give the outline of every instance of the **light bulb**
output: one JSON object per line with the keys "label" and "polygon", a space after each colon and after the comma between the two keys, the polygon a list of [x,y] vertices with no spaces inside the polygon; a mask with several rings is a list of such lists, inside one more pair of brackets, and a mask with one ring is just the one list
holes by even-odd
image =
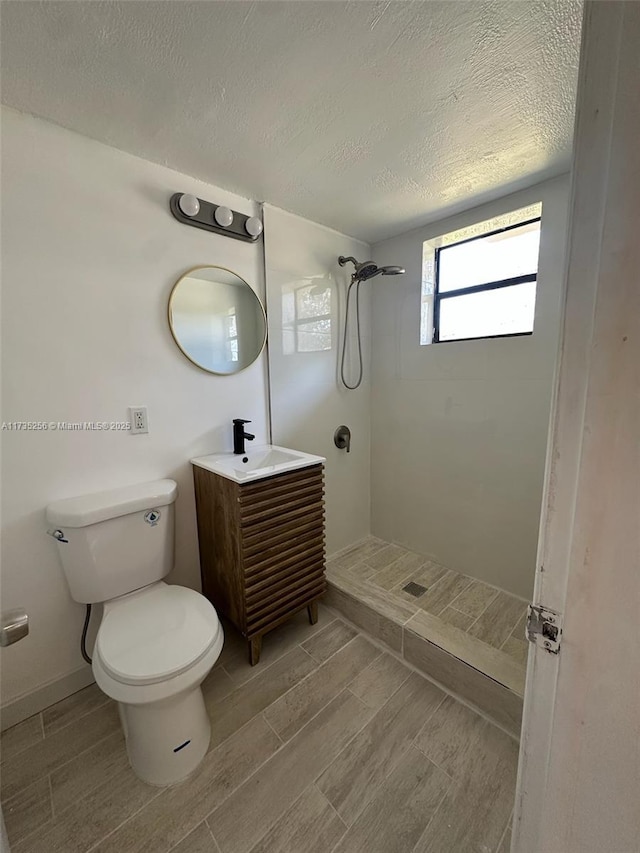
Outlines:
{"label": "light bulb", "polygon": [[263,230],[263,225],[261,221],[258,217],[251,217],[246,220],[245,225],[245,229],[249,235],[253,238],[257,238],[261,234]]}
{"label": "light bulb", "polygon": [[198,198],[190,194],[182,194],[178,200],[178,204],[181,211],[184,215],[191,217],[196,216],[200,210],[200,204]]}
{"label": "light bulb", "polygon": [[214,215],[215,220],[218,225],[225,228],[229,227],[233,221],[233,212],[228,207],[220,206],[216,208]]}

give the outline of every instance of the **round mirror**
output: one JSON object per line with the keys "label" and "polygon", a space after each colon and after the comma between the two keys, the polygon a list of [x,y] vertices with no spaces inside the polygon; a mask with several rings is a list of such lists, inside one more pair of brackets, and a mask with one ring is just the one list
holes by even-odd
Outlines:
{"label": "round mirror", "polygon": [[266,316],[261,301],[248,283],[233,272],[221,267],[199,267],[189,271],[178,280],[169,297],[168,316],[171,332],[179,348],[190,361],[208,372],[225,375],[239,372],[254,362],[262,351],[266,338]]}

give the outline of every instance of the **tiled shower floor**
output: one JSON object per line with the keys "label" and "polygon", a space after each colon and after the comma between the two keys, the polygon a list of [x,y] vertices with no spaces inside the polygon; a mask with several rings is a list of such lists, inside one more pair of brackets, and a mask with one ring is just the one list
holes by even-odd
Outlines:
{"label": "tiled shower floor", "polygon": [[[428,560],[422,555],[372,537],[327,563],[327,576],[332,583],[411,631],[429,640],[508,687],[519,695],[523,695],[528,648],[525,638],[526,601]],[[418,585],[410,588],[417,596],[404,589],[410,584]]]}
{"label": "tiled shower floor", "polygon": [[188,780],[172,788],[158,789],[139,781],[129,768],[115,704],[93,685],[5,732],[2,737],[2,797],[13,853],[283,853],[508,853],[518,754],[516,741],[321,606],[318,625],[310,626],[304,612],[265,638],[261,664],[251,669],[246,660],[246,644],[228,629],[222,657],[202,687],[212,724],[212,744],[202,764]]}

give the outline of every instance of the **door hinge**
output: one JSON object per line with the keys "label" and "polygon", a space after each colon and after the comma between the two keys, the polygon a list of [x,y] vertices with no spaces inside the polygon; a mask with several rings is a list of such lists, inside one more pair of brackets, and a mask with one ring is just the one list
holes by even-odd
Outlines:
{"label": "door hinge", "polygon": [[527,618],[526,629],[528,640],[543,648],[550,653],[558,654],[560,648],[562,631],[562,615],[552,610],[538,605],[529,605]]}

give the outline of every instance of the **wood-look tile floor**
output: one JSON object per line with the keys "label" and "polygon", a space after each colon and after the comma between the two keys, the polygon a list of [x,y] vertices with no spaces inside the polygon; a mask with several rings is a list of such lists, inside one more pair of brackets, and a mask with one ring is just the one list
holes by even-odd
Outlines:
{"label": "wood-look tile floor", "polygon": [[[527,662],[528,646],[524,638],[526,610],[526,602],[508,593],[437,564],[420,555],[403,548],[372,538],[333,559],[327,565],[328,579],[355,585],[353,590],[359,591],[363,601],[369,599],[374,606],[378,601],[386,614],[405,626],[413,616],[425,612],[477,641],[479,649],[486,647],[502,652],[522,669],[522,679]],[[427,590],[416,597],[403,589],[410,583],[417,584]]]}
{"label": "wood-look tile floor", "polygon": [[246,661],[245,643],[229,628],[223,654],[203,686],[212,725],[212,744],[202,764],[188,780],[168,790],[151,787],[136,778],[128,765],[116,708],[94,685],[5,732],[2,737],[2,793],[4,813],[14,853],[287,853],[444,853],[504,853],[515,791],[518,747],[513,739],[392,656],[322,606],[318,625],[311,627],[304,613],[265,638],[261,665],[251,669]]}

